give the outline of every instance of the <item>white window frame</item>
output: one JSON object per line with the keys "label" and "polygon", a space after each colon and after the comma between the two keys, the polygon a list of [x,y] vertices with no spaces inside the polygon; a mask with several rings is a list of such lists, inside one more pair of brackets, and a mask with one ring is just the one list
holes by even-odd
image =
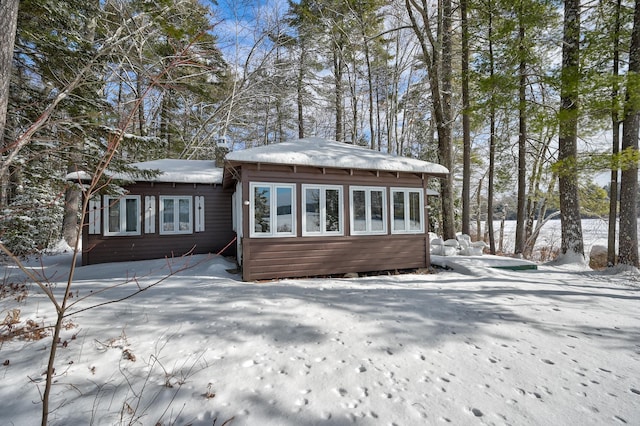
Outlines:
{"label": "white window frame", "polygon": [[[161,195],[159,198],[159,235],[166,235],[192,234],[194,229],[193,210],[193,196],[171,196]],[[164,223],[165,201],[168,200],[174,200],[173,213],[173,218],[174,230],[168,231],[164,229]],[[180,212],[179,210],[180,200],[187,200],[189,203],[189,216],[188,229],[184,230],[180,230]]]}
{"label": "white window frame", "polygon": [[[104,212],[103,216],[104,236],[136,236],[141,235],[141,197],[138,195],[128,195],[115,197],[107,195],[104,196]],[[115,202],[119,202],[120,229],[127,229],[126,200],[135,200],[137,212],[135,226],[136,224],[135,231],[123,231],[113,232],[109,231],[110,212]]]}
{"label": "white window frame", "polygon": [[[350,203],[350,223],[351,235],[387,235],[387,229],[388,218],[387,187],[355,186],[351,186],[350,189],[349,199]],[[365,191],[365,209],[366,213],[365,220],[365,231],[357,231],[355,227],[354,194],[355,191]],[[372,230],[372,226],[371,195],[372,192],[382,192],[382,230]]]}
{"label": "white window frame", "polygon": [[[257,238],[290,237],[296,236],[296,184],[288,183],[258,182],[250,182],[250,193],[249,216],[250,238]],[[270,232],[255,232],[255,187],[268,187],[270,190],[270,203],[269,208]],[[291,231],[277,231],[277,190],[280,188],[291,189]]]}
{"label": "white window frame", "polygon": [[[402,187],[400,188],[391,188],[390,204],[391,218],[391,234],[421,234],[425,232],[424,188],[418,188]],[[419,193],[419,200],[420,229],[412,230],[410,226],[410,203],[409,194],[412,193]],[[394,215],[395,210],[394,205],[394,195],[397,193],[402,193],[404,200],[404,229],[395,229],[396,221]]]}
{"label": "white window frame", "polygon": [[[344,203],[343,186],[337,185],[326,185],[302,184],[302,236],[344,236]],[[307,213],[306,209],[307,201],[307,189],[318,190],[320,195],[319,206],[320,204],[320,231],[307,231]],[[339,231],[330,231],[326,229],[326,192],[330,190],[334,190],[338,191],[338,215]]]}

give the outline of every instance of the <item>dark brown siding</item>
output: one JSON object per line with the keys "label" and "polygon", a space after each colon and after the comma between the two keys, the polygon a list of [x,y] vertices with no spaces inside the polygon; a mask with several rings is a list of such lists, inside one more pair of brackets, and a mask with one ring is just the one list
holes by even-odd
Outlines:
{"label": "dark brown siding", "polygon": [[244,250],[243,279],[248,281],[264,279],[339,274],[353,272],[363,272],[428,267],[427,240],[426,235],[388,235],[382,236],[336,237],[319,238],[315,237],[293,238],[265,238],[243,239]]}
{"label": "dark brown siding", "polygon": [[[92,235],[88,234],[88,218],[85,217],[83,233],[83,254],[82,261],[83,265],[98,263],[152,259],[165,257],[180,256],[186,253],[200,254],[205,253],[216,253],[222,249],[234,238],[235,234],[232,230],[231,193],[223,190],[220,185],[201,184],[137,183],[126,188],[131,195],[140,195],[144,204],[144,196],[155,196],[158,204],[160,195],[171,195],[204,196],[205,204],[205,231],[191,234],[173,235],[159,235],[158,214],[156,214],[156,233],[150,234],[143,233],[138,236],[112,236]],[[223,254],[228,255],[235,255],[235,245],[232,244]]]}
{"label": "dark brown siding", "polygon": [[[428,267],[429,263],[428,237],[426,231],[422,234],[391,234],[364,236],[349,236],[349,186],[403,187],[426,188],[428,176],[420,174],[380,172],[372,171],[268,165],[244,164],[240,166],[245,201],[249,199],[249,182],[297,183],[297,238],[250,238],[248,223],[250,213],[245,207],[243,218],[244,231],[243,246],[243,279],[247,281],[265,279],[339,274],[353,272],[365,272]],[[344,185],[344,217],[345,237],[303,237],[301,227],[301,184]],[[425,228],[428,223],[428,215],[425,209]],[[391,200],[387,191],[387,204]],[[390,217],[387,227],[390,231]]]}

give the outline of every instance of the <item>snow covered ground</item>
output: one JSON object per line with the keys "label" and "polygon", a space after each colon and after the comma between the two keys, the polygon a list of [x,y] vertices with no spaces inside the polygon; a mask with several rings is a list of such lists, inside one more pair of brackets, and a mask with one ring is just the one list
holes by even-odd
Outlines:
{"label": "snow covered ground", "polygon": [[[168,263],[162,260],[79,267],[73,289],[73,311],[126,296],[139,287],[156,282],[184,265],[190,266],[135,297],[73,315],[60,341],[52,399],[51,425],[163,424],[220,425],[232,418],[230,425],[335,425],[510,424],[515,425],[640,424],[640,277],[637,271],[594,272],[581,265],[540,266],[538,270],[517,272],[478,267],[464,274],[452,271],[349,279],[300,279],[246,284],[226,270],[235,267],[222,258],[197,256]],[[0,344],[0,423],[4,425],[31,425],[40,423],[40,398],[50,338],[37,341],[12,340]],[[27,298],[18,302],[10,296],[0,299],[1,318],[18,308],[21,325],[30,319],[48,325],[54,318],[51,303],[32,286]],[[52,279],[60,293],[71,260],[69,254],[45,257],[42,266],[32,265]],[[5,282],[17,281],[19,273],[7,266]]]}

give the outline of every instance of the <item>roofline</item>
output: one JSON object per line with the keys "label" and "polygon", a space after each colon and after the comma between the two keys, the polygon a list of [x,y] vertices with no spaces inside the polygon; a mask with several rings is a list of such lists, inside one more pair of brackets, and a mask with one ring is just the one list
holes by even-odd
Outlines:
{"label": "roofline", "polygon": [[223,169],[226,170],[227,166],[232,167],[236,167],[245,164],[264,164],[285,166],[294,167],[305,167],[321,169],[350,170],[371,171],[375,171],[387,173],[423,174],[427,175],[431,177],[442,178],[448,177],[451,173],[443,173],[424,171],[393,170],[372,168],[354,167],[341,167],[323,166],[294,163],[286,163],[275,161],[232,160],[225,159]]}

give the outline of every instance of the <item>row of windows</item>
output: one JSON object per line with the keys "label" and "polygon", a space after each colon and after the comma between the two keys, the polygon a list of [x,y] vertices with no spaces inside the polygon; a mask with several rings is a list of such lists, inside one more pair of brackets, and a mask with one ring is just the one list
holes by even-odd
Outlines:
{"label": "row of windows", "polygon": [[[156,217],[156,196],[145,196],[144,211],[142,211],[141,195],[129,195],[119,197],[104,196],[104,208],[101,208],[100,198],[90,200],[89,213],[89,234],[100,234],[100,214],[104,215],[103,232],[105,236],[141,235],[142,218],[144,217],[144,233],[155,233]],[[194,218],[195,216],[195,231],[200,232],[204,230],[204,202],[203,197],[195,197],[197,211],[194,216],[193,196],[159,196],[158,217],[159,235],[189,234],[194,232]]]}
{"label": "row of windows", "polygon": [[[390,188],[391,206],[387,202],[387,187],[366,187],[350,186],[349,191],[349,215],[351,235],[376,235],[387,234],[388,212],[390,207],[392,233],[424,233],[424,203],[423,190],[419,188]],[[250,183],[250,228],[252,237],[283,237],[296,235],[296,185],[276,183]],[[344,206],[343,187],[331,185],[311,185],[303,184],[301,192],[302,224],[302,236],[344,235]]]}

